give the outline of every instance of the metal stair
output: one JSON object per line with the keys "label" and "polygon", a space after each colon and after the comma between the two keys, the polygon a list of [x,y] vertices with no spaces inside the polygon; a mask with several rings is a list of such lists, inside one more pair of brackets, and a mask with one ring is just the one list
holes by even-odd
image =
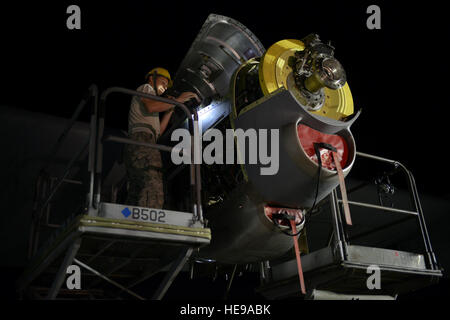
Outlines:
{"label": "metal stair", "polygon": [[[192,128],[196,125],[197,113],[193,114],[182,104],[175,101],[122,88],[111,88],[103,91],[98,109],[98,88],[93,85],[80,103],[67,127],[56,144],[48,163],[53,161],[59,148],[63,145],[76,120],[88,102],[92,101],[89,138],[84,147],[68,162],[63,173],[59,177],[53,178],[50,164],[45,164],[36,186],[36,197],[32,230],[30,237],[30,263],[18,282],[17,289],[23,298],[39,299],[74,298],[121,298],[125,293],[131,298],[146,299],[131,290],[160,271],[165,271],[166,275],[150,299],[162,299],[171,284],[194,250],[209,243],[211,238],[210,229],[204,227],[200,197],[200,171],[198,165],[191,165],[191,212],[168,210],[160,208],[145,208],[103,201],[104,196],[112,185],[104,184],[101,180],[120,182],[121,168],[115,165],[106,173],[102,172],[104,142],[139,144],[131,140],[120,136],[108,135],[104,136],[106,101],[107,96],[114,92],[172,103],[181,108],[192,122]],[[62,185],[74,182],[83,186],[85,201],[80,203],[79,210],[67,209],[72,212],[51,212],[51,205]],[[82,289],[65,289],[63,285],[70,265],[78,265],[82,270]],[[85,163],[87,170],[80,175],[88,178],[75,181],[71,169],[75,163]],[[60,225],[49,223],[53,215],[66,216],[65,222]],[[170,152],[171,148],[163,145],[153,144],[144,144],[148,147]],[[50,227],[56,230],[43,242],[45,235],[44,229]],[[110,199],[117,199],[115,189]],[[80,167],[76,172],[80,174]],[[72,199],[78,195],[73,194]]]}
{"label": "metal stair", "polygon": [[[415,290],[437,282],[443,275],[438,265],[431,245],[414,179],[410,171],[399,162],[359,152],[358,157],[381,162],[393,167],[389,174],[403,173],[406,178],[410,193],[411,205],[414,210],[406,210],[385,206],[353,201],[347,202],[351,206],[356,206],[363,210],[364,215],[371,215],[380,217],[387,214],[394,214],[407,216],[358,234],[351,230],[356,227],[345,225],[342,207],[343,200],[339,198],[337,189],[333,190],[327,200],[323,202],[322,207],[329,206],[329,214],[328,221],[332,226],[332,231],[326,247],[304,254],[301,258],[306,286],[308,292],[306,298],[315,299],[391,299],[400,294]],[[419,248],[414,252],[374,247],[368,244],[362,245],[355,244],[357,238],[372,235],[376,237],[379,232],[413,219],[415,219],[419,231],[416,237],[420,238],[423,245],[422,253]],[[298,278],[296,260],[291,260],[272,264],[263,284],[256,290],[268,299],[280,299],[290,297],[300,297],[300,290]],[[380,269],[381,289],[368,288],[367,281],[373,266]],[[370,182],[366,182],[362,187]]]}

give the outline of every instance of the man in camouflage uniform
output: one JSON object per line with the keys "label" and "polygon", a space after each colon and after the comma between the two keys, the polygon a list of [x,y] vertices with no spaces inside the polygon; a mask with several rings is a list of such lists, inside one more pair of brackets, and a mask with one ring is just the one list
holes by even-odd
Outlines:
{"label": "man in camouflage uniform", "polygon": [[[127,168],[128,186],[128,195],[126,204],[137,206],[155,208],[162,208],[164,203],[164,199],[161,156],[159,150],[144,146],[126,144],[125,149],[124,160]],[[159,137],[165,130],[173,112],[174,105],[135,96],[132,98],[128,120],[128,128],[129,138],[140,142],[151,143],[155,143]],[[137,91],[155,95],[161,95],[172,83],[169,72],[165,69],[161,68],[155,68],[148,73],[146,77],[146,83],[138,87]],[[193,98],[199,99],[194,93],[188,92],[183,92],[178,98],[170,97],[179,102],[183,103]],[[160,121],[159,112],[164,112]]]}

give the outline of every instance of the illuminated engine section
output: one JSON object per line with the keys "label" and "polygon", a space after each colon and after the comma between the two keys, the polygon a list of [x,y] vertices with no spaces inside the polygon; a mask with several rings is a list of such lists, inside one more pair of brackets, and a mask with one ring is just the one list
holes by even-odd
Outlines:
{"label": "illuminated engine section", "polygon": [[[267,149],[276,163],[275,170],[268,174],[262,174],[268,163],[244,161],[237,165],[220,164],[204,167],[204,174],[209,179],[203,187],[207,203],[205,214],[212,231],[212,240],[210,245],[200,252],[199,256],[227,263],[246,263],[266,260],[280,256],[292,248],[292,237],[286,236],[290,229],[287,217],[296,222],[297,232],[301,231],[308,216],[308,211],[340,184],[333,156],[337,156],[344,177],[351,171],[356,155],[355,142],[349,128],[359,115],[354,115],[352,96],[347,82],[344,68],[334,56],[334,48],[329,44],[324,44],[315,33],[300,40],[282,40],[274,44],[266,51],[256,37],[238,21],[222,16],[210,15],[182,63],[174,82],[174,90],[197,92],[203,101],[196,108],[203,133],[210,128],[275,133],[267,136]],[[254,146],[236,138],[234,148],[238,157],[250,154]],[[334,153],[323,146],[332,146]]]}
{"label": "illuminated engine section", "polygon": [[[279,141],[268,141],[268,150],[278,150],[279,158],[279,167],[276,175],[260,175],[262,164],[242,164],[244,176],[252,185],[266,202],[273,205],[307,210],[330,193],[339,183],[332,152],[322,146],[334,147],[345,177],[351,169],[355,158],[355,142],[349,128],[359,114],[350,118],[353,113],[353,101],[344,69],[334,56],[334,48],[321,42],[317,35],[311,35],[301,40],[282,40],[271,46],[262,57],[252,59],[243,64],[235,74],[232,80],[231,96],[232,102],[231,120],[233,128],[246,130],[253,128],[279,131]],[[248,153],[248,146],[240,146]],[[277,143],[278,147],[273,147],[273,143]]]}

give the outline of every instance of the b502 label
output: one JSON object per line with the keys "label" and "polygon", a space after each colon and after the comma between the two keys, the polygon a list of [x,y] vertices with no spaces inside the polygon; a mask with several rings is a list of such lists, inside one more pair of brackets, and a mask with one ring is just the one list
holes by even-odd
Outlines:
{"label": "b502 label", "polygon": [[160,210],[141,208],[143,209],[137,208],[132,208],[131,213],[131,218],[135,220],[146,221],[162,223],[166,223],[165,216],[166,218],[166,214],[164,211]]}

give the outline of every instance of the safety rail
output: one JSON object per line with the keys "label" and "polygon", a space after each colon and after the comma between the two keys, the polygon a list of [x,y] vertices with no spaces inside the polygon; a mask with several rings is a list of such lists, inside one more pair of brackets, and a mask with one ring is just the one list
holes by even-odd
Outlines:
{"label": "safety rail", "polygon": [[[97,125],[98,99],[98,87],[93,83],[88,89],[72,115],[67,125],[58,139],[45,163],[41,169],[36,183],[30,236],[29,241],[29,250],[28,254],[29,258],[35,254],[38,248],[40,222],[45,209],[46,209],[57,192],[63,183],[72,183],[73,181],[66,178],[73,166],[86,151],[89,147],[88,158],[88,171],[90,174],[90,182],[87,203],[90,207],[92,203],[93,188],[94,184],[95,144],[95,140]],[[81,113],[88,104],[89,100],[93,100],[91,111],[89,137],[87,142],[75,156],[70,160],[65,168],[61,177],[57,178],[55,185],[51,182],[50,190],[47,197],[40,204],[38,198],[43,189],[46,191],[42,178],[46,173],[50,166],[55,160],[57,153],[68,137],[68,134],[75,124]]]}
{"label": "safety rail", "polygon": [[[81,100],[66,126],[52,149],[48,158],[40,171],[36,185],[29,244],[29,259],[37,252],[39,239],[42,215],[47,211],[47,220],[49,213],[49,205],[63,183],[75,183],[68,176],[74,165],[88,149],[88,158],[89,190],[83,209],[88,212],[97,211],[101,196],[103,145],[105,141],[127,144],[141,145],[167,152],[172,152],[175,148],[164,145],[138,142],[131,139],[110,135],[104,136],[106,108],[106,99],[112,93],[120,93],[133,96],[137,96],[171,104],[182,109],[191,123],[193,128],[198,132],[198,116],[196,112],[192,112],[183,104],[177,101],[129,89],[117,87],[108,88],[101,93],[100,102],[98,87],[93,83]],[[89,135],[88,140],[76,155],[70,159],[63,171],[62,175],[55,180],[51,180],[50,188],[43,181],[47,171],[55,159],[58,152],[67,140],[69,132],[74,126],[81,113],[91,100],[93,100],[91,111]],[[203,224],[203,219],[201,199],[201,173],[199,164],[191,163],[190,168],[191,207],[194,219]],[[191,155],[194,160],[195,144],[194,137],[191,132]],[[42,200],[42,192],[47,193]],[[50,227],[58,227],[56,224]]]}
{"label": "safety rail", "polygon": [[[104,133],[106,109],[106,99],[112,93],[119,93],[132,96],[136,96],[174,105],[182,109],[191,123],[191,127],[194,131],[191,135],[191,159],[194,159],[196,141],[194,141],[194,132],[199,132],[198,121],[198,115],[196,111],[191,112],[183,103],[170,99],[137,91],[119,87],[112,87],[103,91],[100,96],[98,127],[98,132],[96,146],[96,166],[95,171],[96,175],[95,182],[95,192],[93,206],[97,210],[101,199],[101,181],[103,150],[103,142],[108,141],[119,143],[128,144],[141,145],[167,152],[170,152],[174,149],[165,145],[138,142],[133,140],[111,135],[104,137]],[[191,210],[195,219],[203,224],[203,219],[201,199],[201,173],[200,165],[191,161],[190,170]]]}
{"label": "safety rail", "polygon": [[[400,213],[408,216],[393,223],[386,224],[369,231],[353,236],[352,240],[382,230],[395,224],[396,225],[408,220],[413,216],[417,217],[425,249],[428,259],[428,263],[431,270],[440,270],[434,253],[431,244],[418,194],[415,180],[412,174],[404,165],[397,161],[384,158],[356,151],[356,155],[360,157],[382,162],[387,163],[394,166],[394,173],[399,169],[406,175],[409,190],[414,211],[400,209],[353,201],[348,201],[348,204],[351,205],[380,210],[384,212]],[[347,233],[342,220],[340,206],[344,201],[338,198],[336,189],[330,194],[331,211],[332,211],[334,234],[341,258],[344,262],[346,259],[345,249],[349,242]]]}

